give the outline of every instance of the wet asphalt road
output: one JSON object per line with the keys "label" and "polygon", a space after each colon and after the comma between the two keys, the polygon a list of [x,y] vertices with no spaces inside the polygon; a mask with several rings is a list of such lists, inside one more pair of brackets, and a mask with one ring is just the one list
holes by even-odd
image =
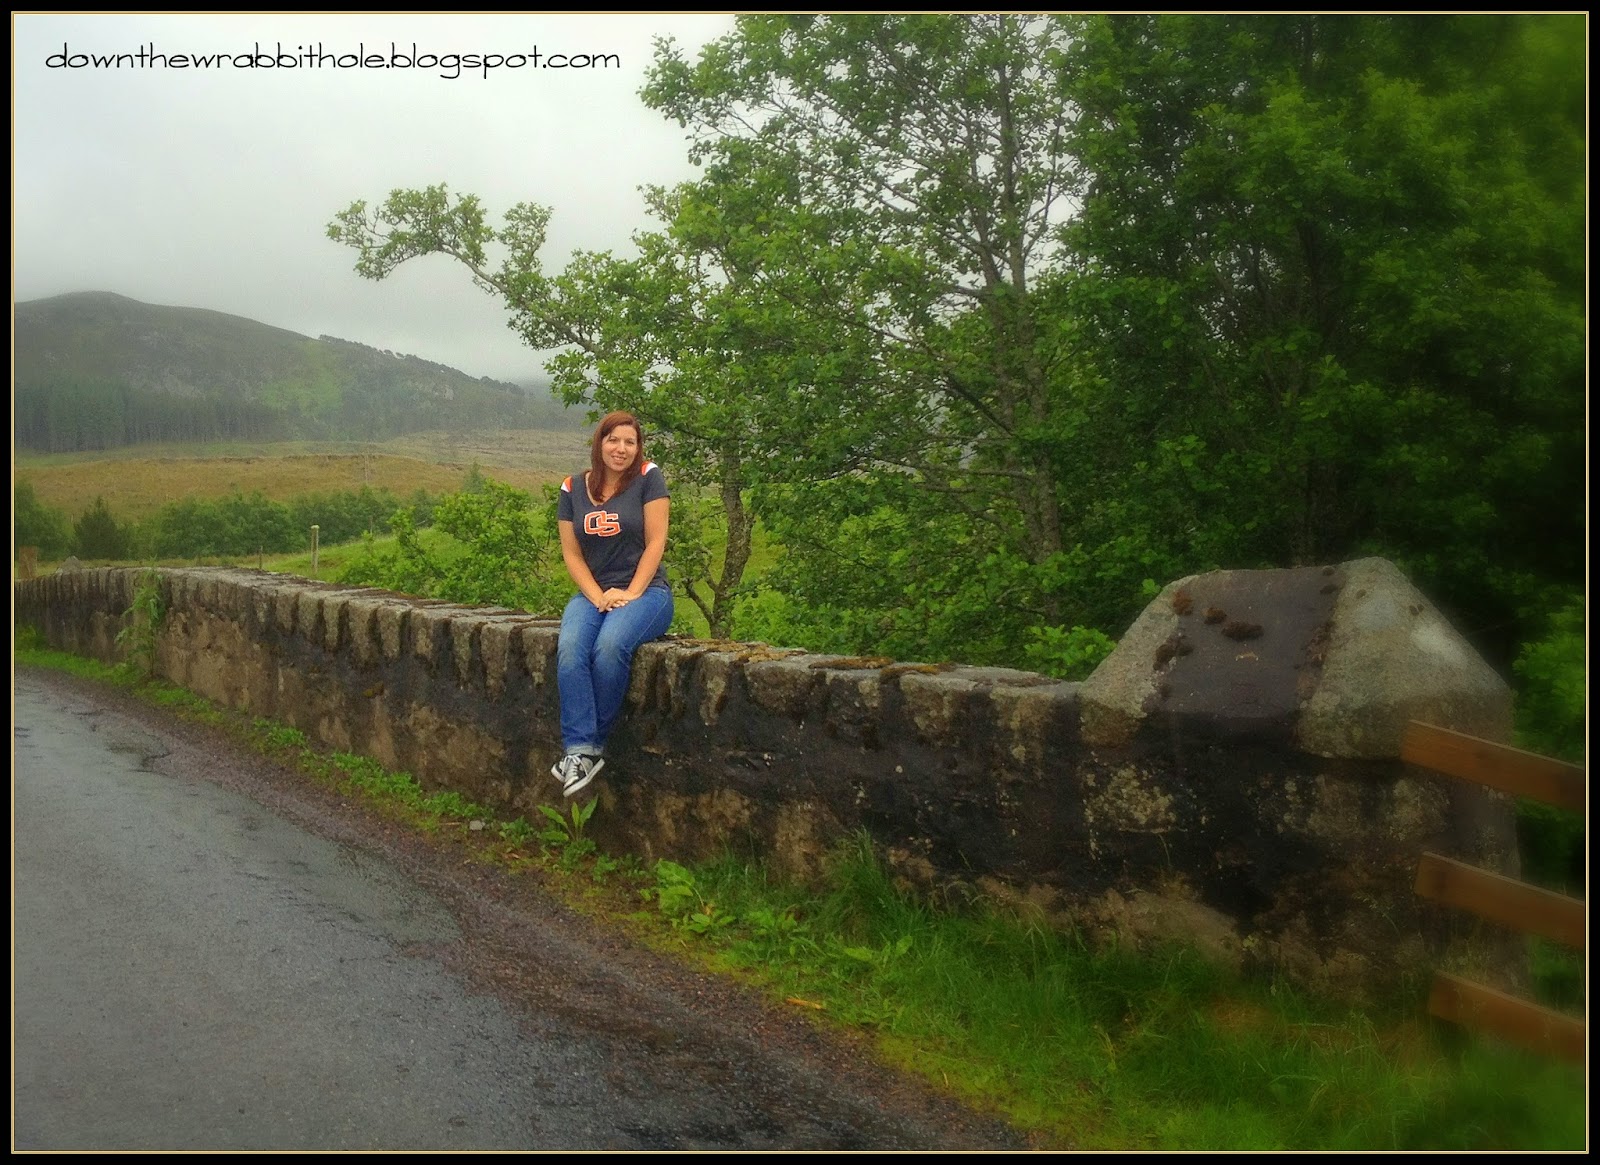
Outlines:
{"label": "wet asphalt road", "polygon": [[[708,1030],[700,985],[652,980],[649,957],[623,953],[613,964],[579,927],[479,897],[399,864],[346,829],[317,832],[216,781],[216,765],[261,766],[259,759],[223,753],[178,725],[47,673],[19,671],[15,683],[14,1148],[25,1150],[188,1150],[913,1149],[1017,1147],[1004,1130],[972,1127],[921,1097],[901,1106],[891,1089],[873,1089],[788,1038],[769,1049],[738,1003],[719,1032]],[[463,931],[495,933],[489,955]]]}

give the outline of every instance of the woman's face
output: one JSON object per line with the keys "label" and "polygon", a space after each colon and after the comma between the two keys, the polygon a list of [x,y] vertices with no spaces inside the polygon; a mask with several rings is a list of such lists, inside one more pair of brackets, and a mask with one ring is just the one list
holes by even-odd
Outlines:
{"label": "woman's face", "polygon": [[602,438],[601,452],[604,463],[611,472],[619,474],[626,471],[635,461],[639,452],[639,434],[633,426],[626,424],[619,424]]}

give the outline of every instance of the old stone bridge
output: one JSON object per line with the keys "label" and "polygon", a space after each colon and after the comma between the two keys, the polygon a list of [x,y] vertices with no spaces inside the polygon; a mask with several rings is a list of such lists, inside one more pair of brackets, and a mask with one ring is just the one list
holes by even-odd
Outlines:
{"label": "old stone bridge", "polygon": [[[624,720],[612,740],[592,830],[608,849],[688,860],[731,846],[760,852],[783,872],[808,877],[843,836],[864,829],[900,876],[935,895],[982,895],[1109,939],[1186,941],[1233,965],[1266,965],[1311,988],[1357,997],[1409,983],[1443,963],[1514,978],[1510,947],[1417,900],[1410,887],[1423,848],[1515,874],[1513,811],[1506,800],[1400,764],[1403,725],[1412,717],[1500,740],[1510,731],[1507,687],[1389,562],[1369,558],[1330,567],[1195,575],[1166,587],[1087,682],[1071,684],[1019,671],[825,656],[732,642],[666,639],[639,650]],[[364,753],[435,788],[453,788],[515,816],[560,799],[547,770],[560,751],[555,673],[556,624],[510,610],[466,607],[244,569],[160,569],[165,615],[155,637],[156,673],[213,701],[299,728],[324,747]],[[63,572],[15,585],[16,622],[38,627],[53,646],[111,662],[143,571],[107,568]]]}

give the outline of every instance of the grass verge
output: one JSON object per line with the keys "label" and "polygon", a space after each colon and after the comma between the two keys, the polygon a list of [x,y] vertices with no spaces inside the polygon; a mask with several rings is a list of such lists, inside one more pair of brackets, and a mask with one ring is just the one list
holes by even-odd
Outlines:
{"label": "grass verge", "polygon": [[874,1033],[883,1055],[980,1105],[997,1108],[1044,1147],[1173,1150],[1458,1150],[1579,1148],[1585,1143],[1584,1073],[1430,1026],[1413,1000],[1371,1013],[1332,1006],[1275,983],[1245,982],[1179,948],[1150,954],[1092,947],[1078,939],[993,910],[935,910],[900,893],[865,843],[857,842],[836,854],[826,887],[806,890],[771,881],[759,865],[729,858],[694,870],[658,864],[653,899],[686,946],[724,969],[737,969],[797,1005]]}
{"label": "grass verge", "polygon": [[760,863],[730,857],[692,868],[665,860],[646,870],[634,859],[598,853],[584,831],[595,805],[541,808],[538,821],[506,820],[452,792],[427,794],[414,778],[348,753],[321,753],[297,730],[221,710],[178,688],[44,648],[20,634],[15,659],[113,683],[181,715],[223,727],[255,750],[280,758],[414,828],[460,840],[476,857],[520,873],[534,872],[572,905],[607,918],[654,946],[744,981],[823,1023],[869,1032],[883,1057],[980,1107],[1001,1112],[1043,1148],[1179,1150],[1576,1150],[1586,1146],[1586,1085],[1583,1069],[1539,1060],[1427,1023],[1414,1000],[1372,1013],[1333,1007],[1276,983],[1243,981],[1181,949],[1145,954],[1093,947],[1077,938],[989,909],[937,910],[900,892],[862,839],[840,848],[821,887],[797,887],[772,878]]}

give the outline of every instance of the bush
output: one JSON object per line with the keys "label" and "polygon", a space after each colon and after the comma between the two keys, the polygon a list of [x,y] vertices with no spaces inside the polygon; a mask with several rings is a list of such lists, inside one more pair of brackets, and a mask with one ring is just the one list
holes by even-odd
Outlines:
{"label": "bush", "polygon": [[71,537],[66,516],[60,511],[46,507],[40,503],[31,482],[19,481],[14,488],[14,535],[16,547],[31,546],[36,547],[41,558],[48,560],[59,559],[65,555]]}
{"label": "bush", "polygon": [[1549,617],[1544,637],[1524,645],[1513,666],[1520,682],[1516,700],[1516,732],[1520,746],[1581,764],[1585,753],[1586,662],[1585,605],[1582,594],[1573,594]]}
{"label": "bush", "polygon": [[[401,504],[392,492],[364,487],[360,490],[304,495],[282,504],[256,491],[246,495],[237,490],[227,497],[214,499],[187,498],[167,504],[147,523],[148,552],[162,558],[243,557],[261,552],[279,554],[306,549],[311,525],[318,525],[321,546],[350,542],[369,533],[388,533],[391,518]],[[417,490],[413,507],[431,512],[432,503],[425,491]]]}
{"label": "bush", "polygon": [[312,524],[319,526],[319,540],[322,545],[333,545],[356,540],[366,534],[387,533],[391,529],[390,520],[401,504],[394,494],[387,490],[376,490],[364,485],[360,490],[302,496],[290,503],[289,510],[294,529],[307,532]]}
{"label": "bush", "polygon": [[400,592],[455,601],[513,607],[540,614],[557,614],[568,591],[564,580],[549,579],[551,550],[556,544],[553,518],[547,505],[535,506],[529,492],[482,478],[470,489],[443,497],[434,511],[435,529],[449,536],[454,544],[424,546],[408,510],[397,511],[390,520],[396,541],[393,547],[380,550],[371,545],[341,573],[339,581],[347,584],[382,587]]}
{"label": "bush", "polygon": [[[1586,659],[1584,598],[1574,593],[1548,617],[1546,635],[1524,646],[1513,666],[1520,683],[1516,699],[1516,741],[1524,748],[1581,764],[1585,759]],[[1519,805],[1518,828],[1525,875],[1541,884],[1580,894],[1584,891],[1585,822],[1580,815],[1535,802],[1525,801]]]}
{"label": "bush", "polygon": [[81,558],[114,561],[128,558],[132,548],[131,528],[118,523],[102,497],[97,497],[91,507],[74,523],[72,545],[74,553]]}
{"label": "bush", "polygon": [[1047,675],[1069,680],[1083,680],[1114,650],[1116,642],[1099,630],[1076,625],[1069,630],[1052,626],[1041,626],[1029,630],[1033,641],[1024,648],[1024,658],[1028,667]]}
{"label": "bush", "polygon": [[190,558],[251,555],[261,551],[280,554],[298,548],[302,539],[288,508],[256,491],[247,496],[238,490],[222,499],[186,498],[163,507],[150,521],[150,549],[159,558]]}

